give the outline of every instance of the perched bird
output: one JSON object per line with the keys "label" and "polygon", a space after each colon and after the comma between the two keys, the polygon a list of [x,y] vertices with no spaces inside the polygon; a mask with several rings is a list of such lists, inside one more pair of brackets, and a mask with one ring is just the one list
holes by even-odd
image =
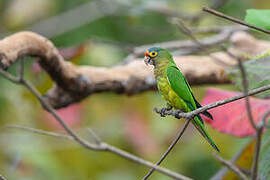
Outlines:
{"label": "perched bird", "polygon": [[[184,76],[178,68],[175,63],[172,56],[168,50],[161,48],[157,47],[153,47],[145,51],[145,60],[144,60],[147,65],[149,64],[154,66],[154,74],[157,82],[157,86],[159,91],[163,97],[167,102],[169,106],[175,109],[178,109],[184,112],[189,112],[201,107],[201,106],[195,98],[190,87],[190,86]],[[201,134],[210,144],[215,150],[219,152],[218,148],[208,134],[205,129],[203,120],[200,115],[196,115],[191,121],[196,128]],[[211,119],[213,119],[212,115],[209,112],[205,111],[201,113]]]}

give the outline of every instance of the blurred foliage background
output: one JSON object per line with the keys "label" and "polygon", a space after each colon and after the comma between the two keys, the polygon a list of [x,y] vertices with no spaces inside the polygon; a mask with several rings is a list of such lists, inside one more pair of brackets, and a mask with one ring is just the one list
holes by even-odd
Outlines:
{"label": "blurred foliage background", "polygon": [[[67,59],[79,65],[111,66],[121,63],[135,46],[146,44],[186,38],[176,27],[168,22],[169,15],[158,10],[164,8],[171,12],[175,12],[183,14],[194,14],[200,12],[201,7],[212,4],[214,0],[81,0],[0,0],[0,37],[2,38],[12,33],[24,30],[32,30],[50,38],[66,57],[76,49],[77,55]],[[16,124],[49,130],[63,131],[42,108],[34,97],[25,89],[0,78],[0,122],[1,126],[0,139],[0,173],[9,179],[45,180],[49,179],[54,180],[64,179],[69,180],[81,179],[86,180],[126,180],[139,179],[146,173],[148,169],[111,154],[88,151],[80,147],[76,144],[54,138],[41,136],[21,131],[8,129],[4,127],[9,124]],[[90,127],[107,142],[149,160],[155,162],[166,149],[183,123],[170,117],[162,118],[153,112],[153,107],[161,107],[165,105],[160,96],[155,92],[148,92],[130,97],[109,93],[95,94],[80,103],[61,110],[60,114],[73,128],[84,136],[88,136],[86,128]],[[212,156],[212,149],[193,128],[189,127],[184,136],[162,165],[195,179],[209,179],[221,167]],[[221,149],[221,155],[227,158],[232,158],[248,140],[247,138],[237,138],[217,132],[208,127],[209,132]],[[230,0],[223,6],[219,10],[230,15],[243,19],[246,8],[270,8],[269,0]],[[26,63],[26,77],[43,93],[49,89],[53,83],[46,73],[42,71],[33,59],[28,59]],[[193,26],[224,25],[229,23],[212,16],[208,16]],[[209,86],[193,86],[194,92],[200,102]],[[165,180],[170,178],[155,172],[152,179]],[[219,85],[218,88],[229,89],[234,89],[232,85]],[[15,73],[17,67],[13,66],[10,71]]]}

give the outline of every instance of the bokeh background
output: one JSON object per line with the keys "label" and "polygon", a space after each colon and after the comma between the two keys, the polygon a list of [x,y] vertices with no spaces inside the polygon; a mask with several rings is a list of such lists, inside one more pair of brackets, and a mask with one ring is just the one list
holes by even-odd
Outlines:
{"label": "bokeh background", "polygon": [[[159,10],[165,9],[169,12],[175,12],[181,15],[195,14],[201,11],[201,7],[212,4],[213,0],[80,0],[0,0],[0,37],[2,38],[14,32],[25,30],[32,30],[41,34],[53,41],[67,60],[79,65],[108,66],[120,64],[133,48],[139,45],[186,38],[176,27],[168,22],[169,14]],[[15,85],[0,77],[0,173],[8,179],[33,180],[57,180],[61,179],[70,180],[128,180],[139,179],[144,176],[148,169],[112,154],[88,151],[76,144],[64,140],[32,134],[27,132],[4,128],[9,124],[14,124],[54,131],[62,131],[55,121],[42,108],[37,101],[26,89]],[[91,127],[104,141],[151,161],[155,162],[166,149],[173,138],[181,127],[183,122],[170,117],[162,118],[153,111],[153,107],[162,107],[166,105],[157,92],[146,92],[141,94],[128,97],[111,93],[94,94],[79,103],[58,111],[62,116],[76,131],[87,137],[87,127]],[[163,164],[163,166],[195,179],[208,179],[220,169],[220,164],[214,160],[211,148],[192,127],[189,127],[183,137]],[[207,129],[220,147],[222,156],[229,159],[235,155],[249,139],[245,138],[236,138],[216,131],[208,127]],[[247,8],[270,8],[269,0],[231,0],[218,9],[227,14],[243,19]],[[28,79],[44,94],[51,87],[53,83],[46,73],[42,71],[34,59],[27,59],[25,72]],[[235,90],[231,84],[225,85],[207,85],[193,86],[194,93],[200,102],[202,100],[208,87]],[[212,16],[208,16],[193,26],[224,25],[229,23]],[[151,179],[165,180],[170,178],[156,172]],[[17,68],[16,64],[9,70],[15,73]]]}

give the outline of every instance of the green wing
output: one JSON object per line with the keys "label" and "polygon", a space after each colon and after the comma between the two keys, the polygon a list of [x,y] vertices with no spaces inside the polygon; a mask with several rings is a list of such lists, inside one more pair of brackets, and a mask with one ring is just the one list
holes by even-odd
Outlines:
{"label": "green wing", "polygon": [[[175,66],[169,66],[167,70],[167,76],[173,90],[188,104],[190,109],[193,110],[202,107],[198,101],[197,101],[192,92],[190,86],[185,78],[178,68]],[[207,111],[203,111],[202,114],[213,120],[213,118],[211,114]]]}
{"label": "green wing", "polygon": [[189,86],[186,81],[185,78],[178,68],[175,66],[169,66],[167,69],[167,77],[170,84],[172,88],[177,94],[180,98],[181,98],[186,102],[188,106],[191,111],[197,109],[196,106],[196,104]]}
{"label": "green wing", "polygon": [[[190,87],[185,78],[178,68],[174,65],[170,65],[172,66],[168,66],[167,71],[167,77],[170,84],[172,88],[177,94],[177,95],[185,101],[190,109],[190,110],[194,110],[198,108],[198,106],[201,106],[196,100],[193,95]],[[210,143],[213,148],[219,152],[219,150],[218,148],[205,130],[204,127],[202,117],[201,119],[200,115],[197,115],[194,119],[193,123],[194,125],[206,140]],[[210,113],[207,112],[206,114],[209,114],[211,118],[212,117]]]}

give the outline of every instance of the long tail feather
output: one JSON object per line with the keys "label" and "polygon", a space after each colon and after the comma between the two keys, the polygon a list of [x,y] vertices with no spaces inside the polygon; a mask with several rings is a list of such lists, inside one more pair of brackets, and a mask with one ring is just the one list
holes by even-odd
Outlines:
{"label": "long tail feather", "polygon": [[[196,116],[192,122],[193,122],[193,124],[200,133],[208,142],[217,152],[221,152],[220,151],[216,145],[205,130],[204,127],[204,126],[202,123],[201,124],[199,119],[201,118],[200,116]],[[198,120],[195,119],[197,118]]]}

